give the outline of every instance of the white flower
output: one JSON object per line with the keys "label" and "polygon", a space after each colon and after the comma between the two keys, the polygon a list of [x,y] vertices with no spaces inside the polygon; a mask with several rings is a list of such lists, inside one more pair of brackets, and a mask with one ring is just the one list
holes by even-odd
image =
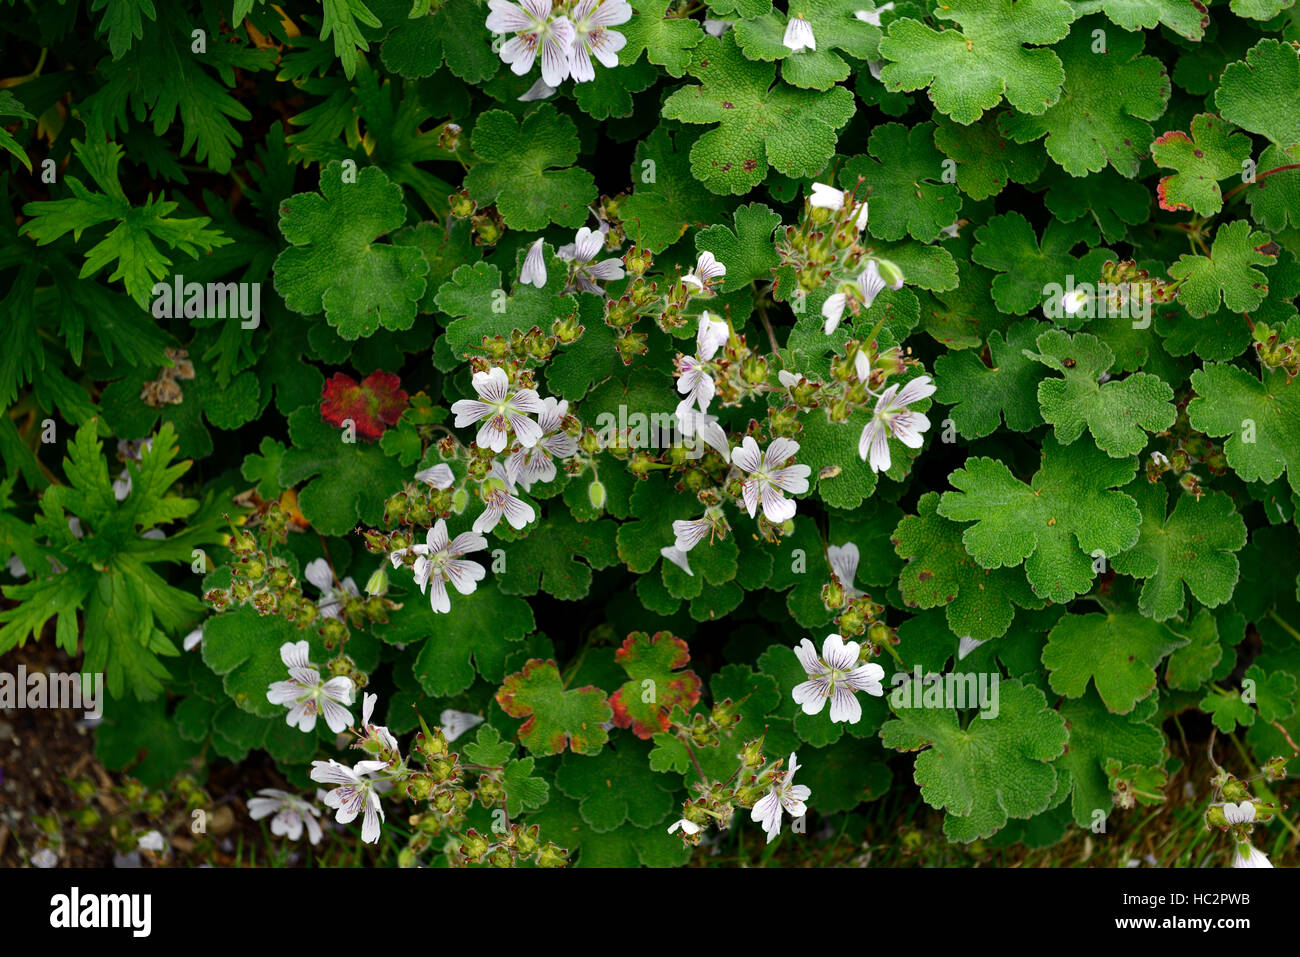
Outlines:
{"label": "white flower", "polygon": [[856,692],[863,691],[878,697],[883,695],[883,667],[873,662],[859,665],[860,644],[856,642],[844,642],[840,635],[832,634],[825,637],[820,658],[812,642],[805,637],[794,651],[809,678],[792,689],[792,700],[801,706],[804,713],[811,715],[820,714],[828,699],[831,703],[830,717],[832,722],[858,723],[863,712],[856,696]]}
{"label": "white flower", "polygon": [[866,60],[869,73],[876,81],[882,81],[882,70],[884,65],[883,61],[877,60]]}
{"label": "white flower", "polygon": [[845,192],[831,185],[815,182],[811,188],[811,194],[808,199],[811,206],[831,210],[839,210],[843,205],[845,198]]}
{"label": "white flower", "polygon": [[578,450],[578,440],[563,430],[563,421],[568,411],[568,402],[550,397],[542,400],[542,407],[537,420],[543,436],[530,449],[516,449],[511,456],[506,471],[517,476],[518,484],[528,491],[534,482],[548,482],[555,478],[557,469],[551,457],[563,459],[573,456]]}
{"label": "white flower", "polygon": [[726,30],[732,26],[733,21],[718,20],[706,18],[703,22],[703,26],[706,32],[715,37],[720,37]]}
{"label": "white flower", "polygon": [[336,820],[340,823],[347,824],[354,820],[358,814],[364,812],[362,838],[365,843],[377,843],[380,835],[380,825],[384,819],[384,813],[375,790],[376,782],[363,776],[387,767],[385,761],[362,761],[350,768],[330,758],[328,762],[318,760],[313,762],[310,778],[319,783],[329,783],[339,785],[325,796],[324,803],[329,807],[337,809]]}
{"label": "white flower", "polygon": [[596,281],[616,280],[624,278],[625,273],[622,261],[619,257],[607,258],[597,263],[593,260],[604,249],[607,226],[602,223],[602,229],[595,231],[585,226],[577,231],[574,243],[563,246],[556,253],[560,259],[574,263],[577,268],[575,279],[577,290],[603,295],[603,290]]}
{"label": "white flower", "polygon": [[272,834],[297,842],[306,828],[310,844],[315,845],[320,842],[323,832],[317,819],[320,815],[319,809],[307,801],[282,790],[268,788],[257,791],[258,797],[250,798],[247,803],[250,818],[257,821],[274,814],[270,827]]}
{"label": "white flower", "polygon": [[766,834],[768,844],[780,833],[783,810],[795,818],[802,817],[806,812],[806,802],[812,793],[806,785],[793,785],[792,780],[798,768],[796,753],[791,752],[788,769],[780,782],[772,785],[768,794],[758,801],[751,810],[751,820],[761,824]]}
{"label": "white flower", "polygon": [[514,494],[514,476],[506,471],[498,461],[493,463],[488,481],[485,485],[487,492],[484,498],[485,509],[473,523],[472,530],[481,534],[493,530],[504,515],[510,527],[521,529],[535,519],[536,513],[533,507]]}
{"label": "white flower", "polygon": [[753,436],[745,436],[741,446],[732,451],[732,462],[751,476],[742,484],[742,495],[750,517],[754,517],[760,500],[765,517],[776,525],[794,517],[797,507],[793,500],[785,498],[783,492],[797,494],[806,493],[809,487],[808,478],[811,471],[810,466],[797,464],[781,468],[782,463],[793,457],[799,451],[799,443],[784,437],[774,438],[762,455]]}
{"label": "white flower", "polygon": [[485,720],[482,716],[450,709],[441,712],[439,719],[441,729],[447,741],[452,742],[468,731],[480,724]]}
{"label": "white flower", "polygon": [[[726,275],[726,266],[717,260],[712,252],[704,251],[698,257],[695,269],[683,276],[681,281],[694,285],[700,292],[714,280]],[[707,313],[703,314],[707,317]]]}
{"label": "white flower", "polygon": [[607,68],[613,69],[619,65],[617,54],[627,43],[623,34],[608,28],[628,22],[632,15],[632,7],[624,0],[580,0],[571,11],[575,34],[570,49],[570,70],[575,82],[594,81],[595,73],[591,59],[593,55]]}
{"label": "white flower", "polygon": [[833,572],[846,593],[853,598],[865,594],[855,587],[855,578],[860,559],[860,553],[857,545],[852,542],[848,542],[841,546],[832,545],[828,547],[828,561]]}
{"label": "white flower", "polygon": [[557,88],[547,84],[544,79],[539,78],[525,93],[520,95],[516,100],[520,102],[529,102],[548,99],[552,95],[557,92]]}
{"label": "white flower", "polygon": [[[860,308],[870,309],[876,297],[887,285],[880,273],[877,263],[873,260],[869,262],[856,281],[857,288],[853,293],[855,300],[860,303]],[[848,294],[837,292],[829,297],[823,305],[822,314],[825,319],[824,333],[829,335],[838,325],[848,301]],[[863,203],[861,216],[865,216],[867,204]]]}
{"label": "white flower", "polygon": [[460,558],[462,555],[487,548],[487,540],[474,532],[465,532],[449,542],[445,520],[439,518],[433,527],[428,530],[425,543],[412,546],[411,551],[417,555],[414,566],[414,579],[424,594],[427,586],[433,611],[443,613],[450,612],[450,601],[446,586],[449,581],[461,595],[468,595],[474,592],[478,582],[486,576],[486,570],[476,562]]}
{"label": "white flower", "polygon": [[323,714],[330,730],[337,734],[346,729],[353,719],[346,706],[352,703],[354,688],[351,679],[342,675],[322,683],[320,673],[312,667],[308,659],[309,646],[307,641],[303,640],[296,643],[286,642],[280,648],[281,659],[289,670],[289,680],[271,683],[266,698],[273,704],[287,705],[290,709],[286,721],[290,727],[299,727],[302,732],[310,732],[314,729],[318,714]]}
{"label": "white flower", "polygon": [[778,371],[778,379],[781,384],[789,389],[796,387],[805,378],[801,374],[782,369]]}
{"label": "white flower", "polygon": [[532,447],[542,436],[541,428],[526,413],[538,413],[543,406],[535,390],[525,389],[510,392],[507,374],[503,368],[493,366],[489,371],[473,373],[472,384],[480,400],[461,399],[453,404],[451,410],[456,415],[455,424],[457,429],[485,419],[476,436],[476,443],[495,452],[502,452],[506,447],[511,428],[523,447]]}
{"label": "white flower", "polygon": [[693,573],[690,567],[688,557],[685,551],[679,548],[675,544],[671,546],[665,546],[660,549],[660,554],[665,560],[670,561],[679,567],[689,576],[693,577]]}
{"label": "white flower", "polygon": [[398,753],[398,742],[386,726],[372,724],[371,719],[378,696],[372,693],[363,695],[362,739],[378,742],[385,752]]}
{"label": "white flower", "polygon": [[901,389],[897,384],[889,386],[879,397],[872,418],[863,429],[859,442],[859,457],[868,461],[873,472],[886,471],[892,466],[887,437],[891,434],[909,448],[920,448],[923,443],[923,433],[930,428],[930,420],[922,413],[909,410],[908,406],[932,395],[936,390],[929,376],[921,376],[904,384]]}
{"label": "white flower", "polygon": [[796,16],[789,19],[782,43],[792,52],[797,52],[803,49],[816,50],[816,42],[811,25],[801,16]]}
{"label": "white flower", "polygon": [[962,660],[972,652],[988,640],[976,640],[969,636],[960,637],[957,654],[958,660]]}
{"label": "white flower", "polygon": [[895,4],[892,0],[879,6],[873,11],[860,10],[855,12],[855,17],[859,20],[877,27],[881,26],[880,14],[894,9]]}
{"label": "white flower", "polygon": [[448,465],[440,463],[418,472],[414,476],[415,480],[426,483],[439,490],[444,490],[450,487],[454,481],[454,474]]}
{"label": "white flower", "polygon": [[30,861],[33,867],[44,869],[56,867],[58,863],[58,858],[56,853],[51,849],[47,847],[40,850],[31,856]]}
{"label": "white flower", "polygon": [[693,836],[701,831],[700,826],[684,818],[671,824],[667,829],[670,834],[676,833],[680,829],[684,834]]}
{"label": "white flower", "polygon": [[677,406],[677,414],[680,416],[691,410],[693,406],[697,406],[700,412],[707,412],[709,404],[715,393],[715,383],[705,364],[698,358],[679,354],[676,360],[678,378],[677,391],[686,397]]}
{"label": "white flower", "polygon": [[1063,293],[1060,299],[1060,304],[1061,308],[1066,315],[1071,316],[1075,315],[1082,310],[1088,300],[1088,294],[1081,289],[1076,289],[1069,292]]}
{"label": "white flower", "polygon": [[165,851],[167,847],[167,843],[162,834],[156,830],[151,830],[139,838],[137,844],[137,849],[142,850],[146,850],[157,853],[161,853]]}
{"label": "white flower", "polygon": [[688,402],[678,406],[676,413],[678,425],[683,435],[692,438],[698,436],[721,455],[725,461],[730,461],[731,451],[725,430],[718,422],[716,416],[706,413],[702,413],[690,408]]}
{"label": "white flower", "polygon": [[713,319],[708,312],[704,311],[701,315],[697,330],[697,356],[704,361],[712,360],[717,351],[727,343],[730,337],[729,329],[726,322]]}
{"label": "white flower", "polygon": [[334,574],[327,560],[323,558],[316,558],[304,568],[304,577],[323,593],[318,605],[320,613],[327,618],[340,618],[347,598],[360,595],[358,589],[351,577],[345,577],[338,589],[334,585]]}
{"label": "white flower", "polygon": [[542,289],[546,284],[548,276],[545,263],[543,245],[544,240],[539,237],[530,247],[525,257],[519,276],[521,283],[531,284],[538,289]]}
{"label": "white flower", "polygon": [[190,651],[201,645],[203,638],[203,628],[200,627],[193,630],[186,635],[183,640],[183,650]]}
{"label": "white flower", "polygon": [[674,547],[683,554],[689,551],[711,532],[714,525],[706,518],[695,520],[675,520],[672,525],[675,538]]}
{"label": "white flower", "polygon": [[490,13],[486,21],[486,28],[494,34],[517,34],[500,47],[500,57],[516,75],[522,76],[530,71],[540,49],[542,78],[550,87],[558,87],[569,74],[570,48],[576,32],[572,23],[565,17],[551,18],[552,0],[520,0],[519,4],[506,0],[489,0]]}
{"label": "white flower", "polygon": [[1266,854],[1248,843],[1242,843],[1237,845],[1236,851],[1233,855],[1232,868],[1274,868]]}
{"label": "white flower", "polygon": [[847,294],[837,292],[828,297],[823,304],[821,312],[825,320],[824,325],[824,334],[829,335],[838,327],[847,303]]}
{"label": "white flower", "polygon": [[1248,801],[1237,803],[1224,803],[1223,812],[1226,820],[1231,825],[1251,823],[1256,819],[1255,803]]}

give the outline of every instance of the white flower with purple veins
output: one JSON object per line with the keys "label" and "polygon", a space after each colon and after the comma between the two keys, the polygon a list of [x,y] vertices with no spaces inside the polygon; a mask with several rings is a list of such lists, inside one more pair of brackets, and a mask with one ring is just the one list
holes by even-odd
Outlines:
{"label": "white flower with purple veins", "polygon": [[257,821],[273,814],[270,827],[273,835],[285,837],[292,841],[298,841],[306,829],[309,841],[313,846],[319,843],[323,834],[317,819],[320,815],[319,809],[307,801],[283,790],[268,788],[257,791],[259,796],[248,799],[247,805],[250,818]]}
{"label": "white flower with purple veins", "polygon": [[481,716],[451,709],[440,712],[439,725],[447,741],[452,742],[468,731],[483,723],[485,719]]}
{"label": "white flower with purple veins", "polygon": [[423,594],[428,591],[433,612],[446,613],[450,611],[450,601],[446,586],[449,581],[461,595],[468,595],[476,591],[477,583],[485,577],[486,571],[479,563],[459,557],[471,552],[486,549],[488,544],[485,538],[475,532],[462,533],[453,540],[449,540],[445,520],[439,518],[433,527],[428,530],[425,543],[412,546],[411,551],[417,555],[414,566],[414,577]]}
{"label": "white flower with purple veins", "polygon": [[697,357],[678,355],[676,362],[678,376],[677,391],[685,397],[677,406],[676,413],[680,417],[697,407],[700,412],[706,412],[715,392],[715,384],[706,364]]}
{"label": "white flower with purple veins", "polygon": [[280,649],[281,657],[289,672],[289,680],[271,683],[266,698],[273,704],[285,705],[290,709],[286,717],[287,724],[308,733],[314,730],[318,714],[323,714],[330,730],[337,734],[346,729],[352,721],[352,716],[345,706],[352,704],[354,691],[353,682],[347,676],[339,676],[323,682],[319,673],[308,660],[309,646],[307,641],[285,642]]}
{"label": "white flower with purple veins", "polygon": [[485,25],[490,32],[501,35],[516,34],[500,47],[500,57],[516,75],[522,76],[530,71],[540,50],[542,78],[547,85],[557,87],[569,74],[570,47],[575,37],[574,25],[565,17],[552,18],[552,0],[520,0],[519,4],[506,0],[489,0],[489,14]]}
{"label": "white flower with purple veins", "polygon": [[702,292],[715,279],[725,276],[726,272],[726,266],[717,260],[713,253],[705,251],[699,255],[695,268],[682,277],[683,284],[689,283]]}
{"label": "white flower with purple veins", "polygon": [[794,16],[789,21],[782,42],[791,52],[797,52],[804,49],[816,50],[816,43],[812,28],[808,21],[801,16]]}
{"label": "white flower with purple veins", "polygon": [[189,632],[183,639],[183,649],[188,652],[201,645],[203,638],[203,629],[200,627]]}
{"label": "white flower with purple veins", "polygon": [[[887,285],[880,273],[877,264],[874,260],[869,262],[856,281],[858,289],[855,296],[861,304],[861,308],[870,309],[876,297]],[[838,326],[848,301],[846,293],[835,293],[826,300],[821,311],[825,320],[824,333],[828,335]]]}
{"label": "white flower with purple veins", "polygon": [[793,819],[801,817],[806,813],[807,808],[805,803],[811,795],[811,791],[806,785],[793,785],[793,777],[799,767],[795,753],[791,752],[788,769],[778,783],[774,783],[767,794],[755,804],[751,810],[751,820],[761,824],[767,836],[768,844],[780,833],[783,811],[789,813]]}
{"label": "white flower with purple veins", "polygon": [[701,315],[697,330],[697,356],[704,361],[711,361],[719,349],[726,345],[730,337],[729,327],[726,322],[713,319],[708,312],[704,311]]}
{"label": "white flower with purple veins", "polygon": [[1256,816],[1256,809],[1253,802],[1245,801],[1238,803],[1225,803],[1223,807],[1224,817],[1228,824],[1233,825],[1254,823]]}
{"label": "white flower with purple veins", "polygon": [[371,719],[378,696],[372,693],[363,695],[362,738],[377,741],[388,752],[398,752],[398,743],[387,727],[372,724]]}
{"label": "white flower with purple veins", "polygon": [[345,577],[337,589],[334,584],[334,574],[327,560],[323,558],[316,558],[304,568],[304,577],[320,591],[322,596],[318,604],[319,612],[326,618],[340,618],[347,598],[359,596],[359,591],[352,577]]}
{"label": "white flower with purple veins", "polygon": [[855,578],[860,560],[860,553],[858,547],[855,543],[849,542],[841,546],[832,545],[828,547],[828,560],[832,571],[843,588],[846,594],[853,598],[865,594],[855,586]]}
{"label": "white flower with purple veins", "polygon": [[315,782],[339,785],[325,796],[324,803],[329,807],[337,809],[336,820],[344,824],[350,823],[360,814],[364,813],[362,832],[362,838],[365,843],[377,843],[380,835],[380,826],[385,817],[374,786],[377,782],[365,776],[388,766],[385,761],[362,761],[350,768],[331,758],[328,762],[318,760],[313,762],[311,777]]}
{"label": "white flower with purple veins", "polygon": [[665,546],[660,549],[660,554],[665,560],[673,563],[689,576],[693,577],[693,572],[690,567],[687,553],[675,545],[670,546]]}
{"label": "white flower with purple veins", "polygon": [[596,257],[605,247],[605,230],[594,231],[584,226],[577,231],[574,243],[560,248],[557,252],[558,258],[572,263],[576,266],[575,285],[581,291],[604,295],[603,290],[596,282],[623,279],[625,274],[622,258],[612,257],[596,262]]}
{"label": "white flower with purple veins", "polygon": [[485,508],[472,525],[474,532],[483,533],[490,532],[504,516],[512,528],[521,529],[534,520],[536,514],[533,507],[514,494],[515,477],[500,465],[500,461],[494,461],[486,485],[488,491],[484,498]]}
{"label": "white flower with purple veins", "polygon": [[540,440],[531,448],[514,450],[510,458],[506,472],[516,475],[518,484],[528,491],[534,482],[548,482],[555,478],[557,471],[553,458],[567,459],[578,452],[578,440],[563,430],[563,421],[568,411],[568,402],[549,397],[542,401],[542,407],[537,420],[542,432]]}
{"label": "white flower with purple veins", "polygon": [[859,442],[859,457],[867,460],[873,472],[887,471],[892,465],[887,439],[891,435],[909,448],[917,449],[923,445],[923,435],[930,427],[930,420],[923,413],[910,410],[909,406],[934,394],[936,389],[929,376],[921,376],[906,383],[901,388],[897,384],[889,386],[879,397],[872,418],[863,429]]}
{"label": "white flower with purple veins", "polygon": [[812,642],[806,638],[794,650],[809,679],[792,689],[792,700],[801,706],[804,714],[819,715],[829,699],[831,705],[830,718],[832,722],[858,723],[862,715],[861,706],[856,697],[858,690],[878,697],[883,696],[883,668],[874,662],[859,665],[860,645],[856,641],[845,642],[839,634],[832,634],[825,637],[820,658]]}
{"label": "white flower with purple veins", "polygon": [[475,372],[471,380],[479,400],[461,399],[452,405],[451,410],[456,415],[455,426],[459,428],[484,420],[476,437],[477,444],[494,452],[501,452],[506,448],[511,429],[524,448],[532,447],[542,436],[542,429],[527,414],[541,412],[542,402],[533,389],[522,389],[511,393],[507,374],[503,368],[493,366],[488,372]]}
{"label": "white flower with purple veins", "polygon": [[808,491],[811,467],[799,464],[782,466],[799,451],[799,443],[784,437],[776,437],[761,454],[753,436],[745,436],[741,446],[732,451],[732,463],[751,476],[742,484],[742,495],[750,517],[754,517],[760,501],[765,517],[775,525],[793,518],[796,512],[796,503],[791,499],[785,498],[784,493],[801,494]]}
{"label": "white flower with purple veins", "polygon": [[454,474],[448,465],[440,463],[414,474],[415,480],[423,482],[439,490],[446,490],[454,483]]}
{"label": "white flower with purple veins", "polygon": [[575,32],[570,55],[570,71],[576,83],[594,81],[595,73],[591,59],[592,55],[607,68],[612,69],[619,65],[617,54],[627,43],[623,34],[608,28],[628,22],[632,15],[632,7],[624,0],[581,0],[570,10]]}
{"label": "white flower with purple veins", "polygon": [[544,240],[539,238],[530,247],[525,257],[519,276],[521,283],[530,284],[541,290],[546,284],[548,276],[545,263],[543,245]]}
{"label": "white flower with purple veins", "polygon": [[[676,414],[678,427],[685,437],[693,439],[698,437],[720,454],[725,461],[730,461],[731,450],[725,429],[718,423],[716,416],[679,405]],[[699,455],[693,457],[698,458],[704,454],[702,448]],[[693,447],[698,449],[698,444]]]}
{"label": "white flower with purple veins", "polygon": [[701,830],[700,826],[684,818],[675,822],[667,828],[669,834],[676,833],[679,829],[686,835],[693,835],[698,834]]}

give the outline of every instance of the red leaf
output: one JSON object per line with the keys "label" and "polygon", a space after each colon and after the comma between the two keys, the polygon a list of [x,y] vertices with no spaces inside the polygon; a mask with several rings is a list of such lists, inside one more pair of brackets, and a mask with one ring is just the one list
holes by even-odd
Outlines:
{"label": "red leaf", "polygon": [[400,387],[400,380],[397,375],[377,370],[369,375],[359,384],[346,374],[336,373],[326,383],[322,393],[321,413],[324,420],[333,426],[342,428],[345,421],[350,419],[354,424],[357,436],[366,441],[373,441],[379,438],[388,426],[395,424],[408,404],[408,395]]}

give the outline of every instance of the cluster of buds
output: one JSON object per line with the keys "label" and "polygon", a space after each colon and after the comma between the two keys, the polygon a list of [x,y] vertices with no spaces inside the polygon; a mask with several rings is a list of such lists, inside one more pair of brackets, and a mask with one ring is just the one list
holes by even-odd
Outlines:
{"label": "cluster of buds", "polygon": [[550,333],[544,333],[536,324],[528,330],[515,329],[507,336],[483,337],[480,344],[485,361],[493,365],[505,365],[509,363],[520,365],[530,360],[544,362],[550,359],[559,344],[567,345],[577,340],[584,329],[579,323],[575,309],[574,315],[554,321]]}
{"label": "cluster of buds", "polygon": [[1253,344],[1260,362],[1265,367],[1271,369],[1283,369],[1287,374],[1288,382],[1300,373],[1300,338],[1293,336],[1283,339],[1281,331],[1261,322],[1253,326]]}
{"label": "cluster of buds", "polygon": [[525,827],[514,823],[491,837],[481,835],[472,828],[463,837],[452,859],[455,864],[477,864],[486,863],[493,867],[504,868],[518,867],[521,861],[532,860],[538,867],[547,868],[564,867],[567,863],[568,851],[550,842],[543,844],[540,840],[538,826]]}
{"label": "cluster of buds", "polygon": [[1150,805],[1162,803],[1165,799],[1163,789],[1167,782],[1167,773],[1163,768],[1134,765],[1125,765],[1117,759],[1109,758],[1104,767],[1115,805],[1122,809],[1131,809],[1139,804]]}
{"label": "cluster of buds", "polygon": [[1187,401],[1185,397],[1178,405],[1178,416],[1174,425],[1167,434],[1170,445],[1169,453],[1157,451],[1152,452],[1145,469],[1148,480],[1154,483],[1167,473],[1177,476],[1180,488],[1186,493],[1198,498],[1203,494],[1201,479],[1192,469],[1197,465],[1204,465],[1211,474],[1221,474],[1228,468],[1223,449],[1203,434],[1192,429],[1186,411]]}

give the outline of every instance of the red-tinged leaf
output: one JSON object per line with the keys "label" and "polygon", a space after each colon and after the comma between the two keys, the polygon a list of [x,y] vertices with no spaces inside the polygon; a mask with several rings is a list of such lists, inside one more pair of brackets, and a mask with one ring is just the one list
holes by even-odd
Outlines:
{"label": "red-tinged leaf", "polygon": [[604,691],[591,686],[565,691],[555,660],[530,659],[521,671],[507,677],[495,698],[506,714],[516,718],[527,718],[518,733],[521,741],[530,752],[545,755],[559,754],[567,746],[576,753],[592,755],[600,752],[609,736],[601,725],[611,719],[611,710]]}
{"label": "red-tinged leaf", "polygon": [[326,383],[322,393],[321,415],[324,420],[335,427],[342,428],[346,420],[351,420],[355,427],[357,436],[367,441],[373,441],[379,438],[388,426],[394,425],[408,405],[408,394],[400,388],[401,382],[396,374],[376,370],[359,384],[346,374],[336,373]]}
{"label": "red-tinged leaf", "polygon": [[669,716],[677,704],[689,712],[699,700],[702,683],[694,671],[677,671],[690,661],[689,649],[685,641],[667,632],[658,632],[652,637],[643,632],[631,633],[616,654],[616,660],[631,678],[610,697],[616,726],[630,728],[639,738],[646,739],[669,728]]}

